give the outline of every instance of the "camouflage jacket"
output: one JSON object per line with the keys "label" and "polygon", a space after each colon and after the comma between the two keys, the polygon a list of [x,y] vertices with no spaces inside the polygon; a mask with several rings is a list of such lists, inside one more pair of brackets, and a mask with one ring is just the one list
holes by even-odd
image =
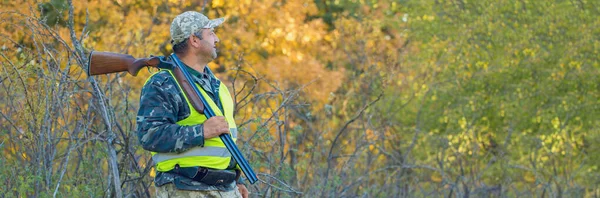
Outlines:
{"label": "camouflage jacket", "polygon": [[[140,100],[140,107],[137,116],[137,133],[140,143],[145,150],[154,152],[171,153],[180,153],[188,150],[191,148],[204,145],[203,125],[185,126],[180,126],[175,123],[186,118],[190,115],[190,110],[186,102],[184,97],[176,83],[174,78],[166,71],[160,71],[149,79],[142,89]],[[235,186],[235,182],[228,185],[216,186],[212,186],[191,180],[190,178],[177,174],[169,172],[162,172],[156,171],[155,186],[161,186],[168,183],[173,183],[178,189],[189,190],[215,190],[228,191],[233,190]],[[195,80],[222,110],[218,95],[218,89],[220,85],[220,81],[208,70],[203,73],[198,72],[188,67],[186,67]],[[199,167],[192,167],[190,168],[180,168],[181,171],[189,172],[193,173],[197,172]]]}

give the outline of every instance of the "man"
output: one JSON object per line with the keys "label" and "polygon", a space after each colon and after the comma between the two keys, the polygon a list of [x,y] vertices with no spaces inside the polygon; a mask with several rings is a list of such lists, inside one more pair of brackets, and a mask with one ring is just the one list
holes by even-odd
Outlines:
{"label": "man", "polygon": [[237,130],[233,116],[233,100],[225,85],[218,80],[206,65],[217,57],[216,48],[219,39],[213,29],[224,22],[224,18],[211,20],[201,13],[189,11],[179,15],[173,20],[170,30],[174,52],[184,64],[186,69],[192,76],[198,89],[204,94],[208,95],[207,101],[217,115],[208,119],[202,113],[195,110],[169,70],[161,70],[149,78],[142,89],[139,112],[137,118],[137,131],[139,140],[144,149],[152,152],[153,160],[156,164],[156,174],[155,181],[157,197],[248,197],[248,191],[241,181],[240,172],[231,156],[218,136],[225,133],[230,133],[235,141],[237,137]]}

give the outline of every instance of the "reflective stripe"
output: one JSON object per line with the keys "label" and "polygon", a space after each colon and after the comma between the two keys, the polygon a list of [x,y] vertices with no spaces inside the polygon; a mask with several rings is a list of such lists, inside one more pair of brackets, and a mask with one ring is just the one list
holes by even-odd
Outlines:
{"label": "reflective stripe", "polygon": [[157,163],[173,159],[186,157],[201,156],[205,156],[226,157],[230,157],[231,155],[227,149],[228,148],[222,147],[196,147],[183,153],[178,154],[158,153],[152,156],[153,162]]}
{"label": "reflective stripe", "polygon": [[237,139],[237,135],[238,133],[237,128],[230,128],[230,134],[231,134],[233,138]]}

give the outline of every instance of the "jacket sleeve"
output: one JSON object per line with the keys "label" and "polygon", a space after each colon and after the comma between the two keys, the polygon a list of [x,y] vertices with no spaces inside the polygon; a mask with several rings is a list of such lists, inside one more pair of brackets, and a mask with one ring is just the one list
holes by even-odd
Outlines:
{"label": "jacket sleeve", "polygon": [[149,81],[143,86],[140,98],[140,107],[137,116],[137,134],[140,143],[145,150],[164,153],[178,153],[183,152],[193,147],[204,145],[203,125],[183,126],[176,124],[179,117],[179,112],[186,104],[185,100],[179,92],[179,89],[170,75],[160,73],[151,77]]}

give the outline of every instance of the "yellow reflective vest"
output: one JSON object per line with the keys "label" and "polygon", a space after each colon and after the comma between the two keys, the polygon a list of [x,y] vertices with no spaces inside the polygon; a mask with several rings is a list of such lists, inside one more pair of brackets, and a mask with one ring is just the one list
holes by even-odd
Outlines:
{"label": "yellow reflective vest", "polygon": [[[162,153],[152,152],[152,158],[156,165],[157,171],[166,172],[172,170],[177,164],[181,167],[194,167],[198,166],[203,167],[222,170],[228,167],[231,159],[231,155],[219,137],[213,137],[215,138],[205,139],[203,147],[196,147],[181,153]],[[234,143],[237,139],[237,128],[233,117],[234,105],[232,98],[226,86],[221,82],[219,89],[219,96],[224,112],[222,112],[211,98],[202,88],[201,86],[195,83],[201,93],[207,101],[209,105],[213,110],[216,116],[224,116],[228,123]],[[183,126],[188,126],[202,124],[207,120],[206,116],[198,112],[194,109],[186,95],[183,94],[191,114],[185,119],[178,121],[177,124]],[[175,81],[181,93],[184,93],[179,83]],[[171,74],[175,80],[173,73],[169,70],[165,70]]]}

